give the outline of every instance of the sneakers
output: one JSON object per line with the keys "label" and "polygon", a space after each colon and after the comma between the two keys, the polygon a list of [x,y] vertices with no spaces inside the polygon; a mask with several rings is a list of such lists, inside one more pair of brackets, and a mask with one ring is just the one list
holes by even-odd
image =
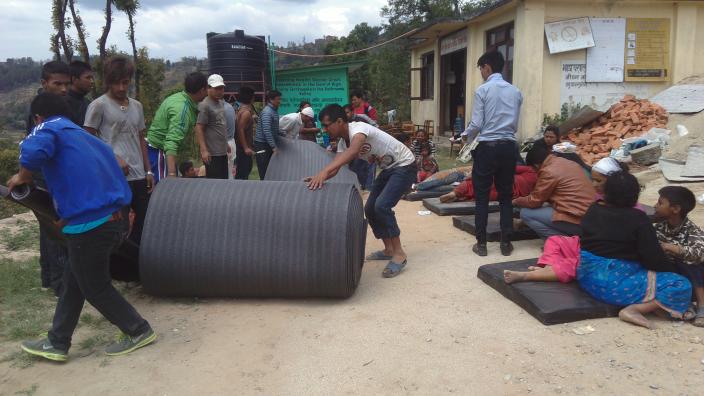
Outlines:
{"label": "sneakers", "polygon": [[502,255],[505,256],[510,256],[514,248],[511,242],[501,242],[500,245],[500,250]]}
{"label": "sneakers", "polygon": [[115,342],[106,348],[106,354],[110,356],[117,356],[127,354],[139,348],[146,346],[156,340],[157,336],[155,332],[150,328],[139,336],[131,337],[123,333],[118,338]]}
{"label": "sneakers", "polygon": [[22,350],[32,355],[39,356],[52,361],[63,362],[67,361],[68,357],[67,351],[60,350],[54,347],[48,339],[49,338],[43,338],[43,339],[31,341],[22,341],[21,346]]}
{"label": "sneakers", "polygon": [[481,243],[477,242],[479,243],[474,244],[472,248],[472,251],[479,256],[483,257],[488,255],[486,243]]}

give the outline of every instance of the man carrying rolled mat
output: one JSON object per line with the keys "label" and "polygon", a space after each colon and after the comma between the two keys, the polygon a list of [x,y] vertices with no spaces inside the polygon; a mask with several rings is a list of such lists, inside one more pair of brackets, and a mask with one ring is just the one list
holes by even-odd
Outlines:
{"label": "man carrying rolled mat", "polygon": [[402,247],[400,239],[400,232],[393,209],[404,194],[408,192],[416,177],[415,157],[409,148],[392,136],[377,128],[362,122],[348,122],[345,112],[341,106],[334,104],[325,107],[320,113],[321,123],[333,140],[339,140],[336,158],[331,163],[316,175],[305,179],[311,191],[321,189],[325,181],[335,176],[341,167],[358,158],[377,163],[382,170],[375,179],[365,206],[365,214],[376,238],[384,242],[384,250],[375,252],[368,256],[366,260],[389,260],[382,275],[387,278],[398,276],[407,263],[407,256]]}
{"label": "man carrying rolled mat", "polygon": [[64,99],[57,94],[41,93],[33,100],[30,108],[37,125],[20,145],[20,170],[8,182],[9,189],[32,182],[32,173],[41,171],[54,201],[68,250],[69,265],[64,272],[63,284],[48,337],[40,340],[22,342],[21,347],[27,353],[56,361],[67,361],[72,336],[86,300],[124,334],[106,349],[107,355],[122,355],[147,345],[156,339],[156,334],[149,325],[112,285],[109,270],[110,254],[123,240],[128,228],[125,206],[131,202],[131,191],[111,147],[69,120],[70,110]]}

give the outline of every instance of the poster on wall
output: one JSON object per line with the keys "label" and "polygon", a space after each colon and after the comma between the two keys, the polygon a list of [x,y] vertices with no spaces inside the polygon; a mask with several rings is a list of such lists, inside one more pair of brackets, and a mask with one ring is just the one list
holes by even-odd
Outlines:
{"label": "poster on wall", "polygon": [[669,81],[670,31],[670,20],[666,18],[628,18],[626,22],[625,59],[625,81]]}
{"label": "poster on wall", "polygon": [[550,53],[552,54],[576,50],[593,47],[595,45],[589,18],[579,18],[559,21],[545,24],[544,27]]}
{"label": "poster on wall", "polygon": [[604,83],[586,82],[587,66],[585,60],[568,60],[562,62],[561,73],[560,98],[560,104],[566,104],[573,108],[587,105],[596,110],[605,111],[612,105],[622,99],[625,94],[632,94],[639,98],[647,98],[650,94],[649,84],[643,83]]}
{"label": "poster on wall", "polygon": [[626,27],[626,19],[622,18],[590,18],[590,22],[594,39],[595,46],[587,49],[586,66],[586,82],[624,82],[624,76],[625,50],[624,44]]}
{"label": "poster on wall", "polygon": [[309,102],[317,115],[325,105],[336,103],[343,105],[349,101],[348,75],[346,66],[324,70],[312,70],[304,72],[295,72],[281,71],[277,73],[277,88],[282,94],[282,102],[278,112],[282,115],[298,111],[299,103],[304,100]]}

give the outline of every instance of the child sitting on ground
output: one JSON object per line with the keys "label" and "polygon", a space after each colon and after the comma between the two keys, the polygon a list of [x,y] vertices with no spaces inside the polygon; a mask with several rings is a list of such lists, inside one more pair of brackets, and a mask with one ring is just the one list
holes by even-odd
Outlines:
{"label": "child sitting on ground", "polygon": [[659,198],[655,208],[657,217],[659,221],[655,226],[658,239],[667,256],[672,259],[680,273],[688,278],[692,284],[697,303],[697,308],[693,324],[698,327],[704,327],[704,232],[687,217],[688,213],[694,209],[696,202],[694,194],[687,188],[679,186],[668,186],[659,190]]}
{"label": "child sitting on ground", "polygon": [[197,178],[198,176],[197,172],[192,161],[183,161],[179,166],[179,170],[181,177],[186,178]]}
{"label": "child sitting on ground", "polygon": [[434,158],[432,154],[431,148],[429,144],[422,144],[420,151],[420,157],[418,157],[417,162],[418,171],[417,176],[417,181],[418,183],[422,182],[434,174],[440,169],[437,162]]}

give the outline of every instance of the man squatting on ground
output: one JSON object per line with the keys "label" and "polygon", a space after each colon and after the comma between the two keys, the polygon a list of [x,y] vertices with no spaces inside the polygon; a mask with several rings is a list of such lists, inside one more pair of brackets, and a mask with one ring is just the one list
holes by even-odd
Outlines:
{"label": "man squatting on ground", "polygon": [[309,188],[315,190],[322,188],[325,181],[335,176],[341,167],[358,158],[378,163],[382,171],[375,179],[365,206],[365,214],[376,238],[384,242],[384,250],[373,253],[366,258],[370,260],[389,260],[383,272],[384,277],[393,277],[399,274],[407,263],[407,256],[402,247],[400,239],[400,232],[393,209],[415,181],[417,169],[414,156],[410,149],[390,135],[381,130],[363,122],[348,122],[347,117],[342,107],[336,104],[332,104],[325,107],[320,113],[321,123],[333,140],[339,140],[337,154],[333,162],[316,175],[305,179]]}
{"label": "man squatting on ground", "polygon": [[123,333],[120,339],[106,348],[107,355],[122,355],[153,342],[157,336],[149,325],[112,285],[109,268],[110,252],[122,243],[128,228],[126,206],[132,201],[130,188],[117,162],[111,147],[70,121],[67,116],[70,111],[62,96],[43,92],[32,101],[31,108],[37,125],[20,145],[20,171],[8,181],[9,189],[32,182],[32,173],[42,171],[49,191],[53,197],[68,249],[68,265],[64,273],[63,286],[56,308],[52,325],[47,338],[35,341],[26,341],[21,344],[22,349],[28,353],[57,361],[67,361],[72,336],[86,300]]}
{"label": "man squatting on ground", "polygon": [[518,89],[503,79],[501,73],[504,66],[504,59],[500,52],[487,52],[478,59],[477,66],[485,83],[478,88],[475,93],[471,120],[465,132],[470,143],[478,133],[478,145],[472,154],[474,161],[472,172],[472,179],[476,200],[476,236],[477,242],[472,249],[479,256],[487,256],[487,237],[486,232],[488,217],[489,194],[493,183],[497,192],[500,206],[500,222],[501,234],[500,251],[505,256],[511,255],[513,247],[510,241],[513,228],[512,192],[517,154],[516,134],[522,100],[522,96]]}

